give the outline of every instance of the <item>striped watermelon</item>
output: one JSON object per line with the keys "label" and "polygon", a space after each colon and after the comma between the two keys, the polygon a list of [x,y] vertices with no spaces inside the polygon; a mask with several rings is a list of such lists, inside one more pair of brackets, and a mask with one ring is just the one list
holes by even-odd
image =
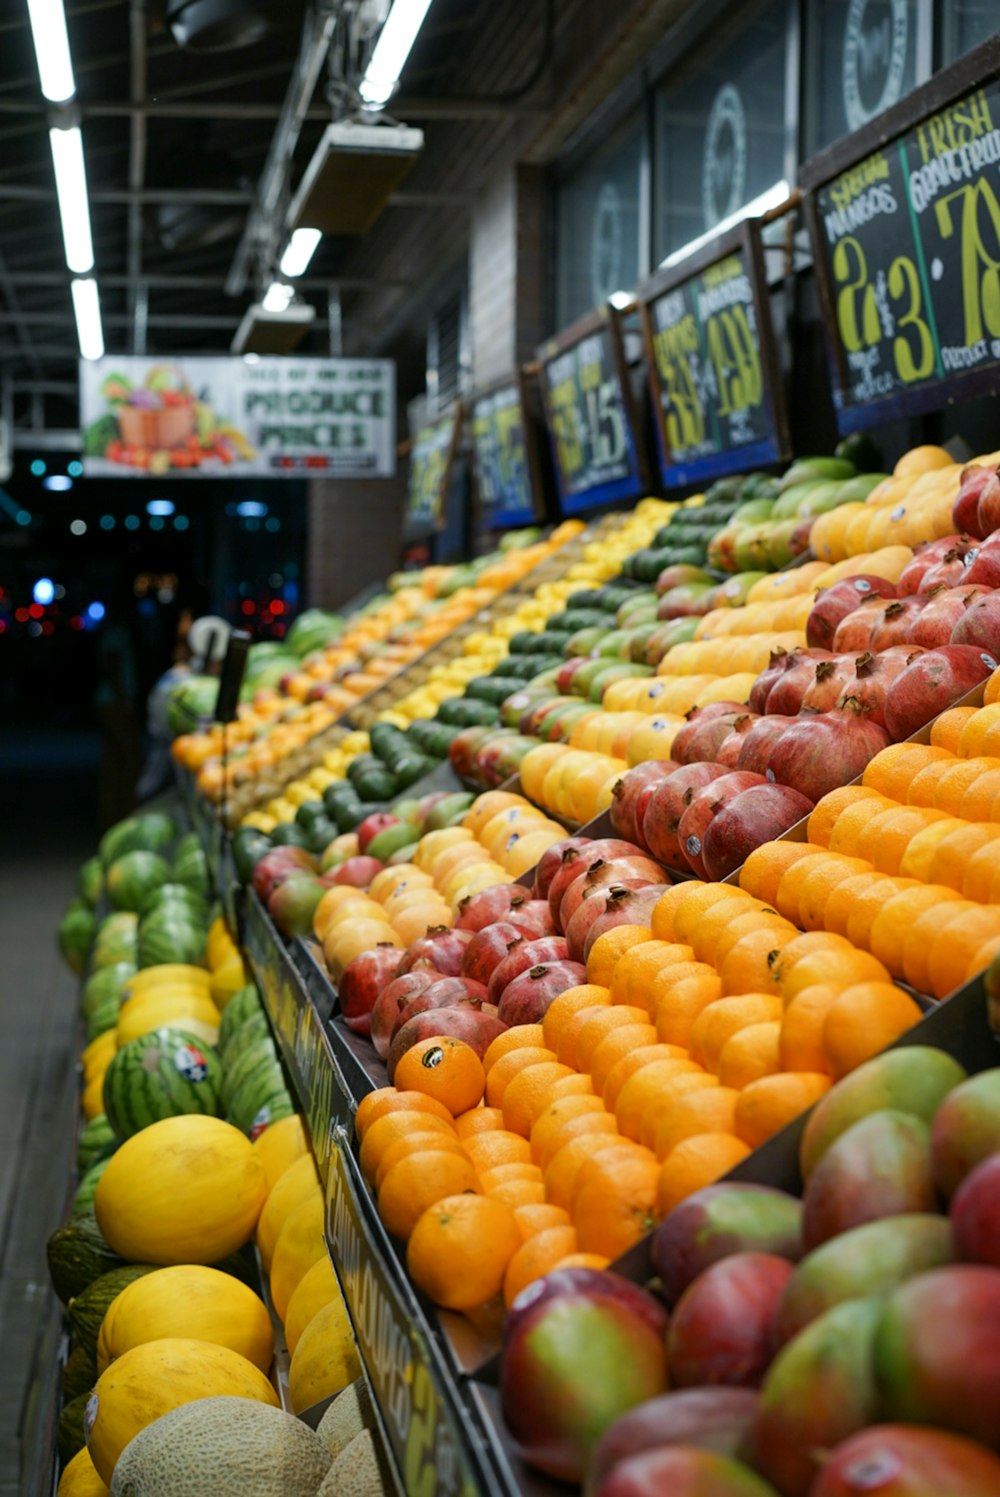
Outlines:
{"label": "striped watermelon", "polygon": [[260,1010],[244,1021],[236,1030],[231,1033],[223,1054],[224,1068],[228,1071],[244,1051],[262,1038],[269,1037],[271,1032],[269,1022],[264,1012]]}
{"label": "striped watermelon", "polygon": [[293,1099],[282,1082],[273,1092],[267,1079],[251,1078],[240,1090],[235,1097],[230,1111],[230,1121],[253,1141],[271,1124],[293,1114],[295,1110]]}
{"label": "striped watermelon", "polygon": [[235,993],[223,1010],[220,1022],[219,1041],[220,1052],[224,1053],[232,1035],[246,1019],[259,1012],[264,1012],[255,984],[249,984]]}
{"label": "striped watermelon", "polygon": [[103,1096],[107,1118],[117,1136],[126,1139],[152,1123],[168,1117],[191,1113],[219,1116],[222,1079],[221,1064],[215,1052],[202,1041],[180,1029],[163,1027],[140,1036],[123,1047],[112,1060],[105,1075]]}
{"label": "striped watermelon", "polygon": [[272,1070],[279,1069],[277,1051],[273,1040],[268,1036],[260,1036],[243,1051],[232,1065],[225,1065],[222,1087],[222,1100],[227,1109],[235,1093],[252,1074],[259,1070]]}

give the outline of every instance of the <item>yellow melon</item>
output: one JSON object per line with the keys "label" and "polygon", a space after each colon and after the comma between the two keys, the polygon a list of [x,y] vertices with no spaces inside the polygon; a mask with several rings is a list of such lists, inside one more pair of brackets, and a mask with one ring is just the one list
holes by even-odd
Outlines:
{"label": "yellow melon", "polygon": [[86,1121],[90,1121],[104,1112],[103,1091],[104,1078],[108,1062],[103,1065],[86,1083],[81,1098],[81,1110]]}
{"label": "yellow melon", "polygon": [[297,1159],[309,1151],[309,1143],[302,1116],[295,1114],[268,1126],[253,1142],[253,1148],[263,1164],[269,1192],[282,1174]]}
{"label": "yellow melon", "polygon": [[289,1367],[289,1394],[293,1410],[298,1413],[342,1390],[361,1375],[362,1368],[346,1307],[340,1298],[319,1310],[306,1327],[299,1339]]}
{"label": "yellow melon", "polygon": [[171,1409],[204,1398],[226,1395],[247,1398],[278,1407],[279,1400],[266,1376],[243,1357],[230,1349],[206,1341],[183,1338],[164,1338],[134,1347],[116,1360],[99,1378],[84,1414],[87,1445],[96,1471],[109,1485],[119,1456],[132,1437]]}
{"label": "yellow melon", "polygon": [[284,1320],[285,1339],[289,1353],[293,1354],[304,1330],[318,1311],[328,1304],[341,1297],[338,1279],[327,1253],[312,1265],[296,1287],[289,1302]]}
{"label": "yellow melon", "polygon": [[283,1223],[290,1212],[311,1194],[322,1200],[323,1194],[315,1164],[311,1154],[302,1156],[286,1169],[268,1194],[257,1225],[256,1240],[265,1270],[269,1271],[274,1248]]}
{"label": "yellow melon", "polygon": [[117,1038],[115,1030],[112,1029],[104,1032],[86,1046],[81,1056],[84,1081],[89,1081],[97,1071],[101,1070],[110,1062],[117,1050]]}
{"label": "yellow melon", "polygon": [[116,1032],[118,1047],[121,1048],[132,1040],[166,1023],[176,1022],[180,1019],[193,1019],[210,1026],[218,1026],[218,1010],[208,994],[164,988],[131,999],[121,1006]]}
{"label": "yellow melon", "polygon": [[236,993],[250,982],[250,977],[238,952],[237,951],[226,961],[212,972],[210,986],[210,994],[218,1010],[222,1010]]}
{"label": "yellow melon", "polygon": [[109,1489],[95,1469],[88,1449],[84,1446],[64,1468],[57,1488],[57,1497],[109,1497]]}
{"label": "yellow melon", "polygon": [[267,1193],[264,1169],[244,1134],[221,1119],[202,1115],[183,1115],[154,1122],[124,1142],[112,1156],[98,1184],[94,1204],[100,1228],[110,1246],[128,1261],[161,1265],[192,1263],[213,1264],[239,1248],[251,1237]]}
{"label": "yellow melon", "polygon": [[179,987],[192,987],[208,993],[211,975],[204,967],[178,963],[163,963],[140,969],[125,983],[124,992],[128,998],[142,995],[152,989]]}
{"label": "yellow melon", "polygon": [[322,1194],[308,1196],[287,1216],[276,1241],[270,1264],[269,1281],[271,1300],[278,1315],[284,1321],[291,1296],[301,1280],[317,1260],[326,1255],[324,1231],[325,1219],[325,1205]]}
{"label": "yellow melon", "polygon": [[100,1374],[117,1358],[138,1345],[168,1336],[181,1336],[225,1346],[243,1356],[266,1375],[273,1359],[274,1341],[272,1320],[262,1300],[246,1285],[232,1275],[201,1265],[186,1264],[163,1268],[134,1281],[116,1296],[106,1313],[98,1335],[97,1368]]}

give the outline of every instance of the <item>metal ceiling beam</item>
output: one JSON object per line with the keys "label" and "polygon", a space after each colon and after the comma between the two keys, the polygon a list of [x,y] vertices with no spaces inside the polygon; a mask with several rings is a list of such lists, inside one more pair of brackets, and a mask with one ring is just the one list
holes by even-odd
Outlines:
{"label": "metal ceiling beam", "polygon": [[16,288],[12,281],[2,254],[0,252],[0,288],[10,310],[9,314],[14,324],[17,341],[16,349],[27,361],[35,377],[41,377],[43,370],[41,360],[41,352],[35,346],[20,306]]}
{"label": "metal ceiling beam", "polygon": [[[140,205],[180,202],[213,206],[246,205],[254,201],[254,194],[249,190],[209,189],[173,189],[130,188],[126,189],[95,189],[88,194],[91,204]],[[28,184],[12,184],[0,182],[0,201],[55,201],[54,180],[51,186]]]}
{"label": "metal ceiling beam", "polygon": [[[140,114],[148,119],[179,120],[253,121],[274,122],[280,118],[281,110],[279,105],[220,101],[167,102],[160,98],[139,104],[119,101],[97,101],[80,104],[81,119],[124,118]],[[457,96],[453,98],[393,100],[393,115],[409,120],[439,121],[494,120],[516,115],[540,115],[546,112],[536,107],[516,104],[504,104]],[[46,108],[35,99],[11,100],[0,100],[0,115],[45,116]],[[330,123],[329,108],[313,107],[302,111],[300,118],[304,121]]]}
{"label": "metal ceiling beam", "polygon": [[[145,179],[147,132],[146,116],[138,108],[131,116],[129,152],[129,189],[134,195],[128,203],[127,236],[127,271],[131,282],[128,292],[128,310],[132,326],[131,347],[133,354],[145,354],[145,333],[148,311],[148,296],[140,281],[142,266],[142,191]],[[130,0],[129,21],[131,62],[130,71],[131,102],[138,107],[145,102],[147,79],[146,26],[146,0]]]}
{"label": "metal ceiling beam", "polygon": [[[192,313],[148,314],[147,322],[149,327],[188,329],[194,330],[233,331],[241,321],[239,316],[212,315]],[[35,311],[24,311],[16,313],[0,311],[0,326],[15,324],[20,317],[27,326],[66,327],[66,317],[59,313]],[[130,328],[132,324],[132,315],[128,313],[102,313],[104,326]],[[326,324],[316,320],[311,327],[322,327]]]}
{"label": "metal ceiling beam", "polygon": [[[298,278],[296,286],[303,291],[324,291],[332,285],[345,290],[363,290],[378,286],[405,290],[412,282],[403,278],[386,279],[380,276],[362,277],[323,276]],[[221,287],[221,276],[148,273],[142,278],[150,290],[217,292]],[[68,271],[19,271],[7,272],[6,280],[11,287],[18,289],[64,287],[68,289],[71,277]],[[129,277],[122,273],[100,273],[100,285],[109,289],[128,288]]]}

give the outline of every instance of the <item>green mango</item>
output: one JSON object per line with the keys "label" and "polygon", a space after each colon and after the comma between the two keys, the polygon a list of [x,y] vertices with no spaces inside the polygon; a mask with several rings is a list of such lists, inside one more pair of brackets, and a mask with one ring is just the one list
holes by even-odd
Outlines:
{"label": "green mango", "polygon": [[795,484],[813,479],[847,479],[855,476],[855,468],[853,462],[844,458],[828,456],[810,456],[798,459],[790,466],[778,481],[778,489],[780,494]]}

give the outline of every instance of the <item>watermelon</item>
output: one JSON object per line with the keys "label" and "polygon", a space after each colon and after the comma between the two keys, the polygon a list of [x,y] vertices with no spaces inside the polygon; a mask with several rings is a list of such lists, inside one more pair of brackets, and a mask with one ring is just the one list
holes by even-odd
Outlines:
{"label": "watermelon", "polygon": [[143,921],[138,938],[138,960],[140,968],[168,963],[203,964],[207,931],[203,927],[179,916],[155,916],[148,921]]}
{"label": "watermelon", "polygon": [[81,1180],[75,1192],[71,1208],[71,1217],[77,1216],[92,1209],[94,1195],[96,1191],[97,1184],[110,1159],[110,1155],[98,1160],[88,1167]]}
{"label": "watermelon", "polygon": [[126,818],[112,826],[104,835],[99,845],[99,854],[103,865],[107,867],[123,855],[135,850],[160,851],[173,843],[177,836],[177,827],[172,818],[162,813],[148,812]]}
{"label": "watermelon", "polygon": [[270,850],[271,845],[270,838],[257,827],[243,826],[234,835],[232,841],[232,853],[237,875],[241,883],[249,883],[255,863]]}
{"label": "watermelon", "polygon": [[205,853],[200,846],[196,845],[187,849],[173,861],[172,878],[195,892],[208,895],[211,885],[209,866]]}
{"label": "watermelon", "polygon": [[101,1233],[94,1212],[88,1211],[73,1218],[51,1234],[45,1246],[50,1275],[56,1294],[65,1304],[103,1274],[122,1265],[122,1260],[110,1247]]}
{"label": "watermelon", "polygon": [[110,1156],[119,1143],[103,1113],[86,1122],[80,1130],[78,1137],[76,1164],[78,1173],[84,1174],[92,1164],[101,1158]]}
{"label": "watermelon", "polygon": [[292,1114],[295,1109],[293,1099],[284,1086],[268,1095],[263,1102],[252,1094],[249,1084],[237,1094],[231,1112],[231,1121],[253,1141],[270,1125]]}
{"label": "watermelon", "polygon": [[67,1304],[67,1316],[74,1335],[79,1345],[92,1354],[96,1353],[97,1343],[101,1325],[108,1308],[117,1295],[134,1281],[156,1270],[153,1265],[122,1264],[97,1278]]}
{"label": "watermelon", "polygon": [[231,1032],[223,1056],[225,1068],[229,1070],[243,1052],[261,1038],[270,1036],[270,1024],[262,1009],[254,1013],[235,1030]]}
{"label": "watermelon", "polygon": [[202,719],[210,719],[214,712],[218,697],[219,679],[213,676],[196,675],[187,678],[172,689],[169,696],[167,708],[167,720],[170,731],[175,736],[188,733],[197,729]]}
{"label": "watermelon", "polygon": [[251,983],[237,991],[228,1002],[222,1012],[220,1023],[218,1048],[224,1057],[231,1038],[247,1019],[258,1013],[263,1013],[263,1007],[255,985]]}
{"label": "watermelon", "polygon": [[137,970],[132,962],[123,961],[95,970],[84,985],[81,997],[81,1011],[86,1018],[93,1010],[112,998],[117,1002],[120,998],[122,990]]}
{"label": "watermelon", "polygon": [[78,898],[71,901],[65,912],[58,928],[57,937],[60,952],[74,973],[82,976],[98,929],[96,918],[91,908],[83,899]]}
{"label": "watermelon", "polygon": [[295,619],[284,641],[285,646],[301,658],[313,651],[321,649],[331,641],[339,637],[344,628],[344,619],[339,615],[315,608],[306,610]]}
{"label": "watermelon", "polygon": [[85,1445],[84,1416],[90,1396],[89,1391],[79,1395],[64,1406],[59,1416],[57,1427],[57,1446],[61,1464],[64,1468]]}
{"label": "watermelon", "polygon": [[81,866],[78,873],[78,886],[80,895],[90,908],[96,908],[103,889],[104,874],[101,859],[95,855],[84,862]]}
{"label": "watermelon", "polygon": [[104,998],[90,1010],[86,1019],[86,1038],[88,1044],[105,1033],[116,1028],[118,1022],[120,1007],[118,997],[111,995]]}
{"label": "watermelon", "polygon": [[94,1352],[79,1344],[69,1355],[64,1365],[61,1377],[61,1389],[64,1400],[69,1401],[89,1393],[97,1379],[96,1358]]}
{"label": "watermelon", "polygon": [[91,963],[94,968],[109,966],[122,961],[135,962],[138,931],[138,917],[134,912],[120,911],[108,916],[99,924],[91,955]]}
{"label": "watermelon", "polygon": [[139,911],[151,893],[166,883],[170,876],[170,865],[154,851],[134,850],[115,860],[107,869],[106,886],[109,899],[113,907],[120,910]]}
{"label": "watermelon", "polygon": [[261,1067],[278,1068],[277,1052],[273,1039],[268,1035],[258,1037],[250,1046],[249,1045],[232,1065],[225,1064],[222,1087],[222,1100],[227,1109],[233,1096],[246,1079]]}
{"label": "watermelon", "polygon": [[105,1074],[103,1092],[105,1113],[114,1132],[120,1138],[130,1137],[148,1125],[164,1118],[191,1113],[219,1116],[222,1067],[216,1053],[181,1028],[159,1028],[130,1041],[113,1058]]}
{"label": "watermelon", "polygon": [[208,903],[202,894],[181,883],[170,881],[148,895],[140,911],[140,917],[146,920],[158,915],[175,917],[180,916],[206,926],[210,923]]}

